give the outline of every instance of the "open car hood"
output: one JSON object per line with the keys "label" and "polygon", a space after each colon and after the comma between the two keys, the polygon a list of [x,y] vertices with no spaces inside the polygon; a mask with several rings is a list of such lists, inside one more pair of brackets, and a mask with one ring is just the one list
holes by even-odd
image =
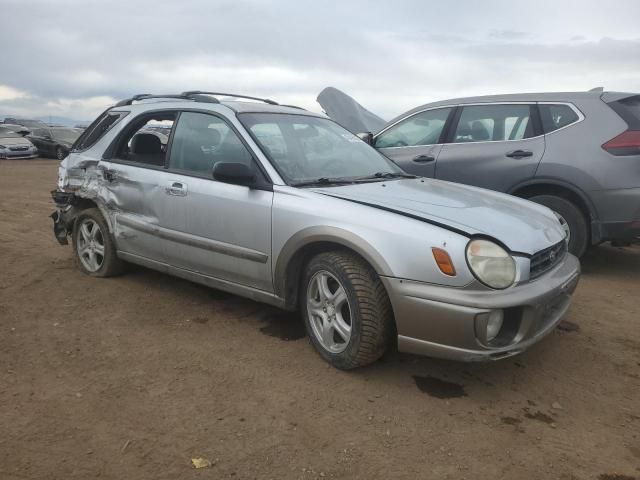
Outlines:
{"label": "open car hood", "polygon": [[328,87],[321,91],[317,98],[318,102],[329,117],[346,129],[355,134],[369,132],[375,133],[381,129],[387,122],[366,109],[347,94],[333,87]]}

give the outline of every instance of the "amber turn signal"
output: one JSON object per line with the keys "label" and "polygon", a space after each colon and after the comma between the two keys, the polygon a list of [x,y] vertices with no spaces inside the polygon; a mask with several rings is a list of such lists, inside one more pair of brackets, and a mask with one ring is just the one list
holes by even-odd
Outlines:
{"label": "amber turn signal", "polygon": [[444,250],[436,247],[432,247],[432,252],[435,260],[438,266],[442,273],[449,276],[455,276],[456,272],[452,261],[448,253]]}

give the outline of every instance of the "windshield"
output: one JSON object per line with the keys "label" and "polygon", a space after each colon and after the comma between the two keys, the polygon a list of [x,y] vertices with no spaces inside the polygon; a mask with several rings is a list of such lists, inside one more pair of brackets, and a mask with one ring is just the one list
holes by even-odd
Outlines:
{"label": "windshield", "polygon": [[76,139],[80,136],[81,131],[74,129],[53,129],[52,132],[53,136],[58,140],[70,143],[74,143]]}
{"label": "windshield", "polygon": [[22,136],[16,133],[10,129],[2,127],[0,127],[0,138],[21,138]]}
{"label": "windshield", "polygon": [[405,174],[401,169],[357,137],[331,120],[316,117],[291,114],[243,113],[238,115],[241,122],[251,133],[265,154],[287,183],[294,185],[309,183],[329,183],[367,178],[373,179]]}
{"label": "windshield", "polygon": [[22,119],[17,119],[16,118],[15,123],[31,128],[41,128],[47,125],[44,124],[44,123],[38,120]]}

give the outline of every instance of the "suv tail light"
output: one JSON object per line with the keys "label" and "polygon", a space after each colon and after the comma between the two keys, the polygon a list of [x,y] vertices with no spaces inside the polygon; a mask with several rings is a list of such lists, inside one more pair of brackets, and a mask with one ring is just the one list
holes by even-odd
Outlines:
{"label": "suv tail light", "polygon": [[613,155],[619,156],[630,155],[640,155],[640,130],[628,130],[608,141],[602,145],[602,148]]}

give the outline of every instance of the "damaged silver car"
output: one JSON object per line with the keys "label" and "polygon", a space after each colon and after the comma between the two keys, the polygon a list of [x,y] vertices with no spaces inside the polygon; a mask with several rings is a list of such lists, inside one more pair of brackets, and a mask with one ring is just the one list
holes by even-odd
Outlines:
{"label": "damaged silver car", "polygon": [[[124,261],[138,264],[282,308],[301,311],[312,344],[325,360],[337,368],[348,369],[374,362],[395,342],[402,351],[460,360],[500,359],[519,353],[551,332],[566,312],[579,277],[579,262],[568,252],[565,231],[551,209],[501,193],[409,175],[377,151],[325,116],[266,100],[208,92],[187,92],[175,95],[138,95],[109,108],[84,132],[60,167],[54,217],[55,236],[64,245],[70,235],[80,269],[91,276],[104,277],[121,272]],[[160,125],[170,133],[165,145],[148,128]]]}

